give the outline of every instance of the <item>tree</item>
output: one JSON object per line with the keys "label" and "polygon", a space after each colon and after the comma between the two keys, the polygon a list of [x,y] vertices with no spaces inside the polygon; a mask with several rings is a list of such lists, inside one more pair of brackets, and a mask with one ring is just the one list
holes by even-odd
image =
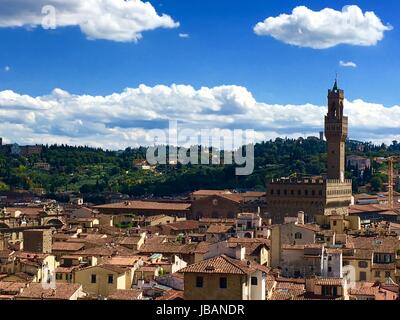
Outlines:
{"label": "tree", "polygon": [[377,192],[381,191],[383,186],[383,182],[380,176],[374,176],[371,180],[371,187],[372,191]]}

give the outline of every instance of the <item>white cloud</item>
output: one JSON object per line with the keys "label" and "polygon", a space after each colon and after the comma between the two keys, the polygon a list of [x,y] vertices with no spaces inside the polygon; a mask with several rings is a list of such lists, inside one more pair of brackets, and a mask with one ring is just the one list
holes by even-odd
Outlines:
{"label": "white cloud", "polygon": [[[89,145],[114,149],[151,144],[149,129],[156,128],[164,128],[168,126],[168,120],[178,120],[180,128],[201,129],[221,128],[254,129],[259,140],[285,136],[296,138],[305,134],[316,136],[322,128],[326,107],[311,104],[299,105],[279,105],[256,101],[251,92],[240,86],[225,86],[194,88],[188,85],[154,86],[141,85],[136,88],[128,88],[120,92],[105,96],[75,95],[57,88],[47,95],[36,97],[19,94],[9,90],[0,92],[0,117],[2,121],[0,128],[0,135],[8,141],[15,141],[19,143],[64,143],[76,145]],[[381,104],[369,103],[359,99],[345,102],[345,112],[350,117],[350,138],[378,142],[389,142],[395,139],[400,140],[398,129],[400,125],[400,106],[386,107]]]}
{"label": "white cloud", "polygon": [[121,42],[135,42],[142,38],[142,32],[152,30],[159,28],[175,28],[179,26],[179,23],[174,21],[170,16],[163,14],[158,14],[150,2],[144,2],[140,0],[0,0],[0,27],[35,27],[42,26],[46,28],[78,26],[88,39],[102,39]]}
{"label": "white cloud", "polygon": [[188,38],[191,36],[189,34],[185,33],[179,33],[179,37],[182,38]]}
{"label": "white cloud", "polygon": [[9,72],[11,70],[10,66],[5,66],[4,69],[5,72]]}
{"label": "white cloud", "polygon": [[339,63],[340,66],[345,67],[349,67],[356,68],[357,66],[357,64],[351,61],[342,61],[342,59]]}
{"label": "white cloud", "polygon": [[392,29],[391,25],[384,25],[379,17],[372,11],[363,12],[357,5],[344,6],[341,12],[330,8],[326,8],[320,11],[313,11],[305,6],[301,6],[294,8],[291,14],[282,14],[276,17],[269,17],[262,22],[257,23],[253,30],[257,35],[264,36],[270,36],[285,43],[301,47],[308,47],[316,49],[327,49],[342,44],[364,46],[369,46],[376,45],[384,36],[384,32]]}

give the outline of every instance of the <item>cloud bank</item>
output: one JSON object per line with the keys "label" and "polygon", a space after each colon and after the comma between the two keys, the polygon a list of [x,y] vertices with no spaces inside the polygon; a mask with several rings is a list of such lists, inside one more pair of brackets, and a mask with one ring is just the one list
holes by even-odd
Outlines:
{"label": "cloud bank", "polygon": [[285,43],[301,47],[307,47],[315,49],[327,49],[342,44],[361,46],[371,46],[375,45],[384,38],[384,33],[392,29],[391,25],[384,25],[379,17],[372,11],[363,12],[357,5],[344,6],[341,12],[330,8],[326,8],[320,11],[314,11],[304,6],[299,6],[293,9],[292,14],[282,14],[276,17],[268,17],[262,22],[257,23],[253,31],[260,36],[270,36]]}
{"label": "cloud bank", "polygon": [[[75,95],[57,88],[47,95],[34,97],[17,93],[9,90],[0,92],[0,117],[2,121],[0,128],[0,135],[8,142],[16,142],[21,144],[48,143],[62,143],[76,145],[87,145],[112,149],[121,149],[131,146],[148,145],[153,143],[148,129],[167,128],[169,120],[178,120],[180,129],[188,128],[193,129],[255,129],[257,141],[279,137],[291,137],[296,138],[305,134],[317,136],[323,127],[323,119],[327,107],[310,104],[300,105],[279,105],[256,101],[251,92],[243,87],[233,85],[229,86],[205,87],[196,89],[189,85],[153,86],[140,85],[136,88],[128,88],[120,92],[105,96]],[[360,99],[345,102],[345,113],[350,117],[350,138],[378,142],[389,142],[394,139],[400,140],[400,106],[386,107],[381,104],[368,103]]]}
{"label": "cloud bank", "polygon": [[135,42],[142,38],[142,32],[152,30],[159,28],[175,28],[179,26],[179,23],[174,21],[171,17],[165,14],[158,14],[150,2],[144,2],[140,0],[0,0],[0,27],[37,27],[52,28],[78,26],[88,39],[102,39],[120,42]]}

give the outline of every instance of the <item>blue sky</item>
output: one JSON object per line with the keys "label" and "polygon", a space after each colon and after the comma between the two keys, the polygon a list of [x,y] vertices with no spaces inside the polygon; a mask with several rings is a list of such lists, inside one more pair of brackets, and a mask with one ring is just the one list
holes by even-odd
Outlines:
{"label": "blue sky", "polygon": [[[106,96],[144,84],[151,88],[158,85],[169,87],[173,84],[188,85],[199,91],[200,87],[217,88],[226,85],[246,88],[257,103],[271,105],[304,105],[308,103],[317,106],[325,106],[327,89],[333,82],[336,71],[339,75],[339,85],[345,89],[347,99],[353,102],[359,99],[368,104],[378,104],[389,108],[399,104],[400,98],[400,36],[397,24],[400,5],[397,1],[334,1],[237,0],[233,1],[221,0],[176,0],[160,1],[152,0],[151,4],[159,15],[165,13],[175,22],[179,22],[179,26],[163,26],[142,32],[142,39],[122,42],[99,38],[92,40],[77,26],[58,27],[54,30],[45,30],[39,25],[33,28],[26,25],[21,27],[12,26],[0,13],[0,92],[12,92],[19,97],[26,95],[33,99],[51,94],[56,87],[73,95]],[[261,36],[255,33],[254,26],[269,17],[276,17],[283,13],[290,14],[295,7],[304,6],[313,11],[329,8],[340,11],[345,5],[358,5],[362,12],[371,11],[381,20],[383,26],[391,26],[374,45],[358,45],[340,44],[323,49],[292,45],[267,35]],[[38,121],[39,116],[31,108],[17,103],[18,107],[34,113],[30,120],[18,122],[12,116],[3,114],[10,128],[14,124],[26,126],[29,130],[13,136],[4,132],[0,132],[6,139],[29,143],[35,139],[76,143],[75,139],[68,139],[77,134],[68,131],[69,124],[61,135],[59,128],[44,128]],[[369,140],[388,140],[397,136],[395,123],[387,128],[377,129],[369,134],[360,129],[354,137]],[[307,132],[307,121],[300,117],[298,130],[293,130],[289,121],[278,129],[268,130],[284,134],[286,127],[288,133]],[[17,11],[22,9],[9,0],[0,0],[0,10],[6,8],[19,19],[26,19]],[[162,107],[158,108],[159,116],[149,116],[148,121],[162,120]],[[339,61],[355,63],[356,67],[341,67]],[[13,110],[5,101],[9,96],[3,98],[3,110]],[[380,132],[389,132],[387,137],[377,137]],[[20,4],[29,3],[33,0],[17,0]],[[69,103],[65,100],[62,107],[69,109]],[[84,115],[81,121],[86,122],[90,115]],[[169,103],[164,101],[163,108],[170,108]],[[82,141],[90,143],[94,141],[92,137]],[[112,122],[118,128],[118,119]],[[178,34],[188,34],[185,39]],[[111,141],[105,146],[112,147]]]}

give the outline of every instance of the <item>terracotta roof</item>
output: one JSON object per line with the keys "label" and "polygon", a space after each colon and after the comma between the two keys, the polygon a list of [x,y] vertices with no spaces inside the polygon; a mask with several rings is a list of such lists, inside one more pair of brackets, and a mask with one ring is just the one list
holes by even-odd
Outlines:
{"label": "terracotta roof", "polygon": [[236,221],[235,219],[231,219],[215,218],[200,218],[199,221],[200,224],[203,225],[220,224],[224,224],[235,225]]}
{"label": "terracotta roof", "polygon": [[141,236],[131,236],[129,237],[124,237],[119,243],[119,244],[124,245],[137,245],[140,240],[141,240]]}
{"label": "terracotta roof", "polygon": [[36,216],[40,215],[43,211],[43,207],[8,207],[4,209],[6,209],[6,212],[13,213],[17,212],[15,211],[20,211],[22,215],[32,216]]}
{"label": "terracotta roof", "polygon": [[320,231],[320,226],[319,226],[315,224],[296,224],[296,227],[298,227],[302,228],[316,232]]}
{"label": "terracotta roof", "polygon": [[147,257],[137,256],[115,256],[105,260],[104,263],[108,264],[108,265],[127,266],[133,266],[140,260],[147,260]]}
{"label": "terracotta roof", "polygon": [[192,195],[197,196],[208,196],[217,195],[226,194],[230,194],[232,193],[228,190],[200,190],[193,192]]}
{"label": "terracotta roof", "polygon": [[368,282],[356,282],[354,288],[350,288],[349,290],[349,294],[352,295],[372,296],[375,296],[378,290],[374,283]]}
{"label": "terracotta roof", "polygon": [[52,249],[54,251],[78,251],[84,248],[85,245],[83,243],[69,242],[55,242],[54,244],[53,242]]}
{"label": "terracotta roof", "polygon": [[179,221],[172,223],[168,224],[167,226],[175,230],[187,230],[198,229],[199,227],[199,222],[194,220],[185,220],[183,221]]}
{"label": "terracotta roof", "polygon": [[224,224],[214,224],[210,225],[206,232],[206,233],[211,234],[222,234],[230,232],[232,230],[232,226]]}
{"label": "terracotta roof", "polygon": [[158,268],[155,266],[143,266],[139,268],[135,271],[138,272],[152,272],[154,273]]}
{"label": "terracotta roof", "polygon": [[138,210],[142,209],[149,210],[163,210],[180,211],[184,211],[189,210],[191,203],[172,203],[162,202],[140,201],[126,201],[126,202],[106,204],[104,205],[95,206],[96,209],[121,209]]}
{"label": "terracotta roof", "polygon": [[70,273],[74,271],[76,269],[82,268],[81,267],[80,265],[76,265],[78,266],[64,267],[60,266],[56,268],[55,272],[58,273]]}
{"label": "terracotta roof", "polygon": [[339,278],[320,278],[316,280],[316,285],[329,286],[342,286],[343,282],[343,280]]}
{"label": "terracotta roof", "polygon": [[169,254],[176,253],[180,253],[185,254],[194,253],[195,250],[197,246],[197,244],[183,244],[185,245],[165,242],[167,243],[155,244],[144,244],[139,250],[139,252],[146,253],[165,253]]}
{"label": "terracotta roof", "polygon": [[233,237],[228,239],[228,244],[233,245],[239,245],[243,246],[246,250],[246,255],[258,255],[260,254],[260,250],[264,247],[269,247],[270,245],[270,240],[257,238],[250,238],[252,239],[246,238],[233,238]]}
{"label": "terracotta roof", "polygon": [[211,243],[207,242],[202,242],[198,243],[196,247],[194,252],[199,254],[203,254],[208,252],[209,250],[209,246],[210,248]]}
{"label": "terracotta roof", "polygon": [[141,298],[142,292],[141,290],[134,290],[136,289],[123,290],[119,289],[115,291],[115,292],[108,296],[108,300],[137,300]]}
{"label": "terracotta roof", "polygon": [[374,250],[374,252],[378,252],[387,253],[394,252],[400,248],[400,240],[396,237],[386,236],[388,237],[348,237],[348,246],[353,248]]}
{"label": "terracotta roof", "polygon": [[183,300],[184,291],[171,290],[167,290],[161,297],[158,297],[154,300]]}
{"label": "terracotta roof", "polygon": [[258,270],[268,273],[269,269],[265,267],[255,263],[247,263],[247,261],[243,261],[231,258],[225,255],[220,256],[198,262],[180,270],[179,272],[184,273],[202,273],[225,274],[234,274],[243,275],[252,273]]}
{"label": "terracotta roof", "polygon": [[78,291],[81,286],[80,284],[57,283],[56,289],[45,289],[41,283],[31,283],[28,287],[23,290],[23,292],[17,295],[17,299],[20,298],[38,299],[39,300],[43,299],[50,300],[66,300],[70,299],[72,295]]}
{"label": "terracotta roof", "polygon": [[[363,205],[351,205],[349,208],[349,214],[373,213],[386,214],[394,214],[393,210],[387,205],[389,204],[367,204]],[[400,204],[396,204],[394,209],[398,209],[400,208]],[[395,214],[398,215],[398,213]]]}
{"label": "terracotta roof", "polygon": [[20,292],[22,288],[25,288],[27,284],[24,282],[0,282],[0,294],[16,294]]}

